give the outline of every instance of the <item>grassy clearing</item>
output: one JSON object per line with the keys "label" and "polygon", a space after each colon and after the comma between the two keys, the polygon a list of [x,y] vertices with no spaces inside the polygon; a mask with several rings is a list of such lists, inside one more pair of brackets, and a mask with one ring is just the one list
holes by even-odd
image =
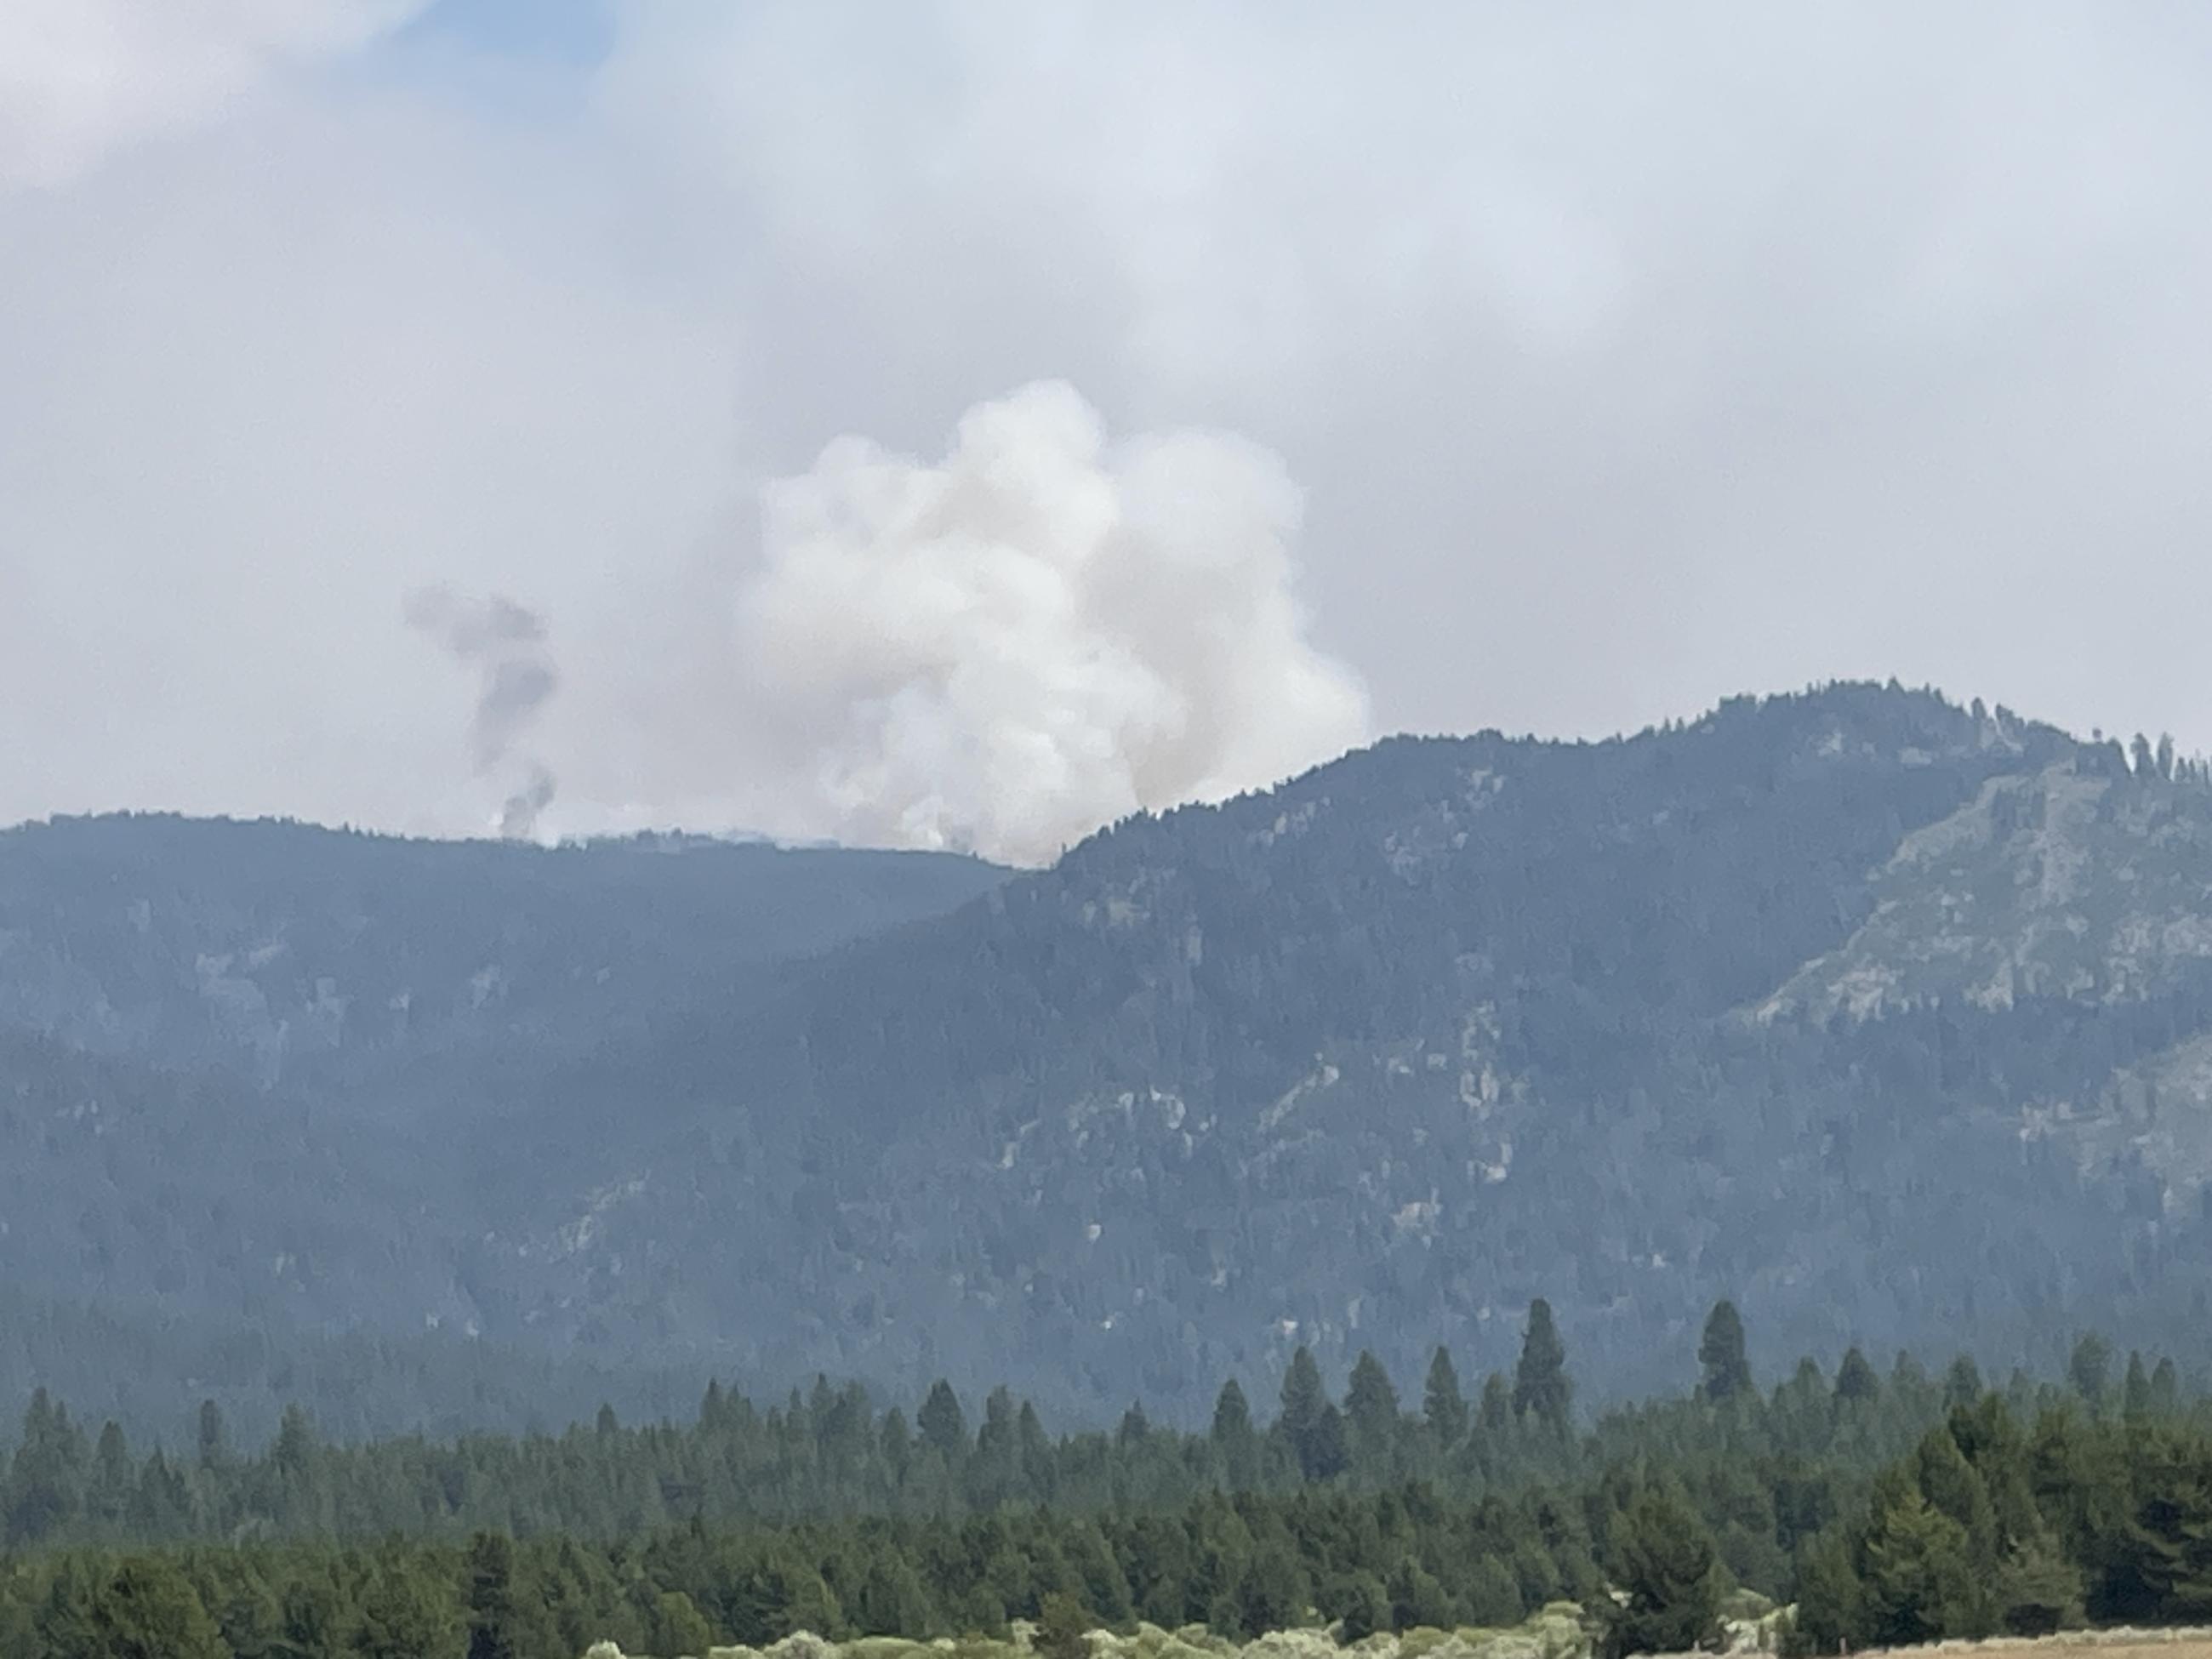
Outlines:
{"label": "grassy clearing", "polygon": [[[1241,1644],[1195,1626],[1172,1632],[1144,1624],[1128,1636],[1097,1631],[1090,1637],[1090,1659],[1588,1659],[1591,1645],[1580,1608],[1561,1602],[1511,1629],[1414,1629],[1398,1634],[1379,1634],[1343,1647],[1326,1630],[1304,1629],[1275,1632]],[[2063,1632],[2045,1638],[1947,1641],[1913,1649],[1860,1650],[1851,1659],[1970,1653],[1980,1659],[2212,1659],[2212,1627],[2157,1629],[2121,1628]],[[1018,1623],[1009,1641],[973,1638],[922,1643],[881,1637],[836,1644],[803,1632],[763,1650],[732,1645],[675,1659],[1040,1659],[1030,1627]],[[1772,1650],[1774,1632],[1771,1617],[1729,1620],[1732,1653],[1741,1655]],[[602,1643],[584,1659],[644,1659]]]}
{"label": "grassy clearing", "polygon": [[[1579,1607],[1561,1602],[1510,1629],[1413,1629],[1400,1634],[1377,1634],[1348,1647],[1340,1646],[1325,1629],[1302,1629],[1275,1632],[1241,1644],[1193,1626],[1172,1632],[1144,1624],[1128,1636],[1098,1630],[1089,1636],[1090,1659],[1586,1659],[1589,1644]],[[1030,1627],[1018,1623],[1009,1641],[974,1638],[922,1642],[874,1638],[836,1644],[802,1632],[763,1650],[737,1646],[712,1648],[704,1655],[675,1656],[678,1659],[1039,1659]],[[590,1650],[584,1659],[642,1659],[604,1643]]]}
{"label": "grassy clearing", "polygon": [[[1885,1650],[1917,1655],[1969,1652],[1992,1659],[2065,1659],[2071,1654],[2094,1655],[2094,1659],[2212,1659],[2212,1628],[2200,1626],[2167,1629],[2116,1628],[2067,1632],[2037,1638],[1997,1638],[1979,1641],[1946,1641],[1916,1649]],[[1854,1659],[1872,1659],[1873,1650]]]}

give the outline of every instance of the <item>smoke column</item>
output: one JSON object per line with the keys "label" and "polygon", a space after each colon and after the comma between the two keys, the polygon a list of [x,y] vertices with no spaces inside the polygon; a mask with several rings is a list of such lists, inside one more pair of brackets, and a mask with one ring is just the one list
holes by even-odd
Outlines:
{"label": "smoke column", "polygon": [[1117,817],[1267,785],[1360,741],[1368,728],[1365,695],[1353,676],[1306,641],[1291,550],[1302,501],[1277,457],[1236,437],[1195,431],[1109,443],[1095,411],[1068,386],[1042,382],[969,411],[945,460],[928,465],[850,436],[830,444],[809,473],[770,485],[763,498],[763,563],[740,596],[740,640],[790,769],[780,796],[793,805],[781,830],[878,845],[959,848],[1035,865]]}
{"label": "smoke column", "polygon": [[504,803],[496,827],[504,839],[534,839],[539,817],[556,795],[557,783],[550,770],[533,756],[514,754],[517,744],[559,685],[558,675],[547,648],[545,627],[538,615],[499,594],[471,599],[441,586],[419,589],[406,596],[404,612],[410,625],[437,640],[455,659],[478,669],[481,682],[469,732],[473,765],[479,776],[519,769],[520,778]]}

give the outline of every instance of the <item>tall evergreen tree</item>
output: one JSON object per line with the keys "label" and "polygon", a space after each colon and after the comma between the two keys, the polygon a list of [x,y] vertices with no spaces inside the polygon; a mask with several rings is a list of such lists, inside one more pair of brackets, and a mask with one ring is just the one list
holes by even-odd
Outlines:
{"label": "tall evergreen tree", "polygon": [[1301,1345],[1295,1350],[1281,1385],[1276,1430],[1308,1479],[1319,1478],[1316,1472],[1326,1455],[1324,1419],[1333,1410],[1318,1367],[1308,1346]]}
{"label": "tall evergreen tree", "polygon": [[137,1468],[131,1455],[126,1438],[119,1425],[111,1419],[103,1425],[94,1451],[87,1510],[101,1528],[112,1531],[125,1524],[137,1484]]}
{"label": "tall evergreen tree", "polygon": [[1467,1435],[1471,1413],[1449,1350],[1441,1345],[1436,1348],[1427,1374],[1424,1392],[1424,1419],[1437,1444],[1447,1449],[1457,1444]]}
{"label": "tall evergreen tree", "polygon": [[2154,1414],[2169,1415],[2179,1405],[2179,1379],[2176,1367],[2170,1358],[2161,1356],[2154,1369],[2150,1381],[2150,1403]]}
{"label": "tall evergreen tree", "polygon": [[964,1413],[950,1382],[941,1378],[933,1385],[917,1414],[916,1425],[921,1439],[943,1455],[949,1462],[957,1462],[966,1452],[968,1443]]}
{"label": "tall evergreen tree", "polygon": [[1838,1403],[1862,1404],[1874,1401],[1881,1392],[1881,1379],[1858,1346],[1854,1346],[1848,1350],[1839,1365],[1833,1392],[1834,1400]]}
{"label": "tall evergreen tree", "polygon": [[1983,1378],[1977,1364],[1971,1356],[1962,1353],[1956,1357],[1946,1371],[1943,1386],[1943,1398],[1946,1409],[1952,1411],[1970,1408],[1977,1403],[1984,1391]]}
{"label": "tall evergreen tree", "polygon": [[198,1461],[203,1469],[210,1469],[219,1466],[228,1455],[227,1431],[222,1413],[215,1400],[204,1400],[198,1409],[196,1437]]}
{"label": "tall evergreen tree", "polygon": [[1256,1484],[1260,1475],[1260,1441],[1250,1416],[1249,1403],[1242,1387],[1233,1376],[1223,1385],[1216,1401],[1208,1437],[1219,1461],[1223,1474],[1232,1489],[1246,1489]]}
{"label": "tall evergreen tree", "polygon": [[1348,1469],[1352,1460],[1351,1438],[1344,1413],[1333,1402],[1325,1405],[1313,1437],[1301,1458],[1302,1471],[1310,1481],[1330,1480]]}
{"label": "tall evergreen tree", "polygon": [[1396,1391],[1385,1369],[1370,1351],[1363,1350],[1354,1364],[1348,1382],[1344,1413],[1346,1420],[1352,1458],[1368,1479],[1386,1480],[1391,1478],[1391,1466],[1401,1425],[1401,1408]]}
{"label": "tall evergreen tree", "polygon": [[1477,1421],[1485,1437],[1494,1441],[1512,1427],[1514,1391],[1499,1372],[1492,1371],[1486,1375],[1480,1399]]}
{"label": "tall evergreen tree", "polygon": [[2083,1335],[2076,1343],[2069,1359],[2068,1376],[2074,1390],[2094,1412],[2103,1408],[2109,1383],[2112,1352],[2112,1345],[2102,1336],[2093,1332]]}
{"label": "tall evergreen tree", "polygon": [[2123,1385],[2123,1414],[2128,1421],[2141,1421],[2150,1414],[2152,1406],[2152,1393],[2149,1376],[2140,1351],[2130,1351]]}
{"label": "tall evergreen tree", "polygon": [[1702,1369],[1701,1395],[1710,1402],[1719,1403],[1749,1397],[1755,1390],[1747,1351],[1745,1332],[1738,1310],[1731,1300],[1723,1299],[1713,1307],[1705,1327],[1698,1356]]}
{"label": "tall evergreen tree", "polygon": [[4,1499],[4,1514],[0,1514],[0,1542],[18,1546],[37,1543],[64,1530],[76,1517],[82,1505],[86,1455],[82,1435],[71,1420],[66,1407],[41,1388],[36,1389],[24,1415],[21,1436],[12,1457],[0,1499]]}
{"label": "tall evergreen tree", "polygon": [[1571,1404],[1571,1382],[1565,1368],[1565,1352],[1547,1301],[1540,1297],[1531,1303],[1513,1388],[1513,1405],[1516,1413],[1558,1429],[1565,1427]]}

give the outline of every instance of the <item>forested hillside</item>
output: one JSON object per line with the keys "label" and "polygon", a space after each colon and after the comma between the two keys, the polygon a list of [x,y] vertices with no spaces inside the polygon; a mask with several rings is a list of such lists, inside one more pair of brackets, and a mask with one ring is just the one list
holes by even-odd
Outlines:
{"label": "forested hillside", "polygon": [[[1045,871],[1011,878],[968,861],[649,841],[558,851],[390,842],[279,825],[77,820],[0,836],[0,1270],[52,1314],[90,1304],[131,1333],[117,1364],[198,1334],[248,1332],[266,1345],[222,1394],[237,1420],[267,1425],[296,1357],[355,1340],[417,1379],[387,1396],[357,1376],[310,1401],[344,1431],[520,1418],[504,1355],[632,1409],[659,1409],[669,1376],[716,1372],[776,1387],[824,1371],[910,1394],[939,1374],[970,1389],[1000,1377],[1054,1413],[1105,1422],[1138,1397],[1164,1420],[1201,1419],[1222,1376],[1273,1376],[1300,1345],[1335,1369],[1367,1346],[1401,1375],[1445,1341],[1486,1369],[1510,1361],[1515,1310],[1547,1296],[1599,1395],[1656,1387],[1716,1296],[1735,1297],[1767,1355],[1936,1342],[2051,1367],[2078,1324],[2212,1359],[2199,1274],[2212,1229],[2212,785],[2161,744],[2095,742],[1928,693],[1856,684],[1728,704],[1701,720],[1598,744],[1481,737],[1389,740],[1262,794],[1115,825]],[[173,1429],[130,1376],[85,1409]],[[0,1384],[46,1381],[32,1348],[0,1328]]]}
{"label": "forested hillside", "polygon": [[1199,1433],[1156,1425],[1133,1409],[1113,1431],[1050,1436],[1033,1407],[996,1389],[976,1419],[942,1382],[908,1416],[827,1381],[768,1408],[713,1386],[690,1422],[626,1428],[611,1411],[558,1437],[333,1447],[297,1412],[258,1454],[240,1449],[211,1407],[187,1448],[141,1455],[113,1423],[93,1434],[42,1393],[0,1478],[0,1650],[30,1659],[422,1659],[437,1652],[570,1659],[604,1640],[664,1656],[789,1641],[793,1659],[830,1638],[954,1638],[975,1659],[1077,1656],[1094,1627],[1133,1633],[1138,1654],[1194,1659],[1240,1640],[1305,1626],[1315,1653],[1398,1631],[1407,1641],[1358,1650],[1411,1656],[1470,1626],[1495,1632],[1545,1610],[1548,1654],[1619,1656],[1711,1643],[1724,1609],[1755,1617],[1782,1598],[1796,1607],[1764,1628],[1790,1654],[2117,1621],[2201,1620],[2212,1592],[2212,1418],[2171,1365],[2081,1339],[2061,1383],[2015,1376],[1996,1390],[1962,1358],[1940,1375],[1903,1356],[1885,1377],[1852,1349],[1828,1376],[1809,1358],[1771,1388],[1757,1374],[1738,1310],[1721,1303],[1701,1327],[1696,1388],[1579,1425],[1569,1356],[1544,1305],[1529,1310],[1515,1366],[1469,1389],[1439,1349],[1415,1401],[1364,1354],[1338,1395],[1304,1349],[1294,1353],[1265,1422],[1232,1379]]}
{"label": "forested hillside", "polygon": [[[236,823],[137,815],[50,821],[0,833],[0,1389],[51,1385],[144,1431],[180,1430],[200,1395],[218,1398],[251,1432],[272,1430],[283,1401],[304,1399],[334,1432],[564,1421],[611,1397],[640,1410],[665,1410],[675,1397],[648,1364],[534,1341],[519,1322],[485,1340],[501,1255],[465,1153],[496,1093],[489,1079],[620,1039],[641,1043],[702,1003],[741,1006],[775,963],[945,911],[995,884],[1006,872],[969,859],[646,836],[550,850],[510,843],[413,842],[271,822]],[[519,1220],[538,1255],[560,1253],[592,1199],[556,1188],[540,1191]],[[540,1131],[501,1129],[485,1155],[527,1180],[549,1156]],[[642,1109],[627,1092],[601,1103],[616,1114]]]}
{"label": "forested hillside", "polygon": [[73,1048],[175,1066],[222,1067],[272,1084],[389,1076],[486,1052],[564,1052],[652,1029],[667,1011],[743,995],[743,971],[952,909],[1000,881],[1005,872],[971,859],[645,836],[547,849],[514,842],[434,842],[329,830],[290,822],[204,820],[142,814],[37,822],[0,833],[0,1027],[43,1035]]}
{"label": "forested hillside", "polygon": [[1937,1337],[2021,1358],[2082,1308],[2148,1332],[2197,1304],[2189,1262],[2206,1244],[2197,1150],[2190,1039],[2211,1014],[2212,793],[2192,768],[1916,692],[1854,686],[1728,706],[1696,723],[1592,745],[1480,738],[1385,742],[1264,795],[1123,824],[931,927],[837,951],[794,970],[751,1023],[704,1018],[677,1056],[616,1050],[539,1085],[539,1099],[586,1111],[626,1076],[653,1075],[670,1109],[631,1143],[630,1167],[684,1174],[607,1220],[606,1249],[641,1252],[679,1237],[672,1296],[715,1260],[707,1322],[746,1333],[775,1329],[794,1285],[810,1310],[802,1351],[824,1368],[874,1375],[968,1364],[1097,1412],[1132,1395],[1189,1413],[1221,1370],[1269,1371],[1299,1342],[1340,1364],[1370,1341],[1405,1369],[1436,1339],[1498,1359],[1510,1307],[1551,1296],[1601,1388],[1641,1386],[1714,1295],[1737,1293],[1780,1350]]}

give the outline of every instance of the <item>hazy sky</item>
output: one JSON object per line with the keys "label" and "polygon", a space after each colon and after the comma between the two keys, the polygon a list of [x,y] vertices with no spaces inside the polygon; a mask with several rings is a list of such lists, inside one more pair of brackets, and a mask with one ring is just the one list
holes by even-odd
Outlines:
{"label": "hazy sky", "polygon": [[[471,750],[484,684],[404,615],[410,592],[500,596],[536,615],[559,685],[515,743],[560,775],[554,829],[661,821],[918,838],[959,816],[1000,824],[1006,776],[1072,779],[998,846],[1023,854],[1129,796],[1249,781],[1370,730],[1483,728],[1596,734],[1822,678],[1897,675],[2084,728],[2172,730],[2186,748],[2212,746],[2212,15],[2190,5],[1528,6],[643,0],[6,0],[0,40],[0,819],[130,804],[481,831],[509,789]],[[1266,640],[1244,678],[1199,672],[1193,640],[1150,641],[1149,574],[1194,554],[1164,529],[1076,540],[1040,562],[1024,538],[1062,537],[1055,501],[1159,519],[1158,455],[1182,455],[1193,522],[1224,526],[1224,615]],[[888,500],[928,503],[889,537],[917,596],[845,606],[788,579],[793,557],[848,556]],[[899,647],[927,684],[876,674],[854,646],[933,604],[988,613],[985,630],[933,626]],[[816,542],[762,525],[763,487],[779,478],[825,516]],[[983,405],[1058,412],[993,449],[962,416]],[[818,652],[766,649],[763,616],[848,629]],[[978,800],[909,798],[938,753]],[[879,772],[906,791],[886,814],[851,805]],[[1308,710],[1261,732],[1273,685]]]}

